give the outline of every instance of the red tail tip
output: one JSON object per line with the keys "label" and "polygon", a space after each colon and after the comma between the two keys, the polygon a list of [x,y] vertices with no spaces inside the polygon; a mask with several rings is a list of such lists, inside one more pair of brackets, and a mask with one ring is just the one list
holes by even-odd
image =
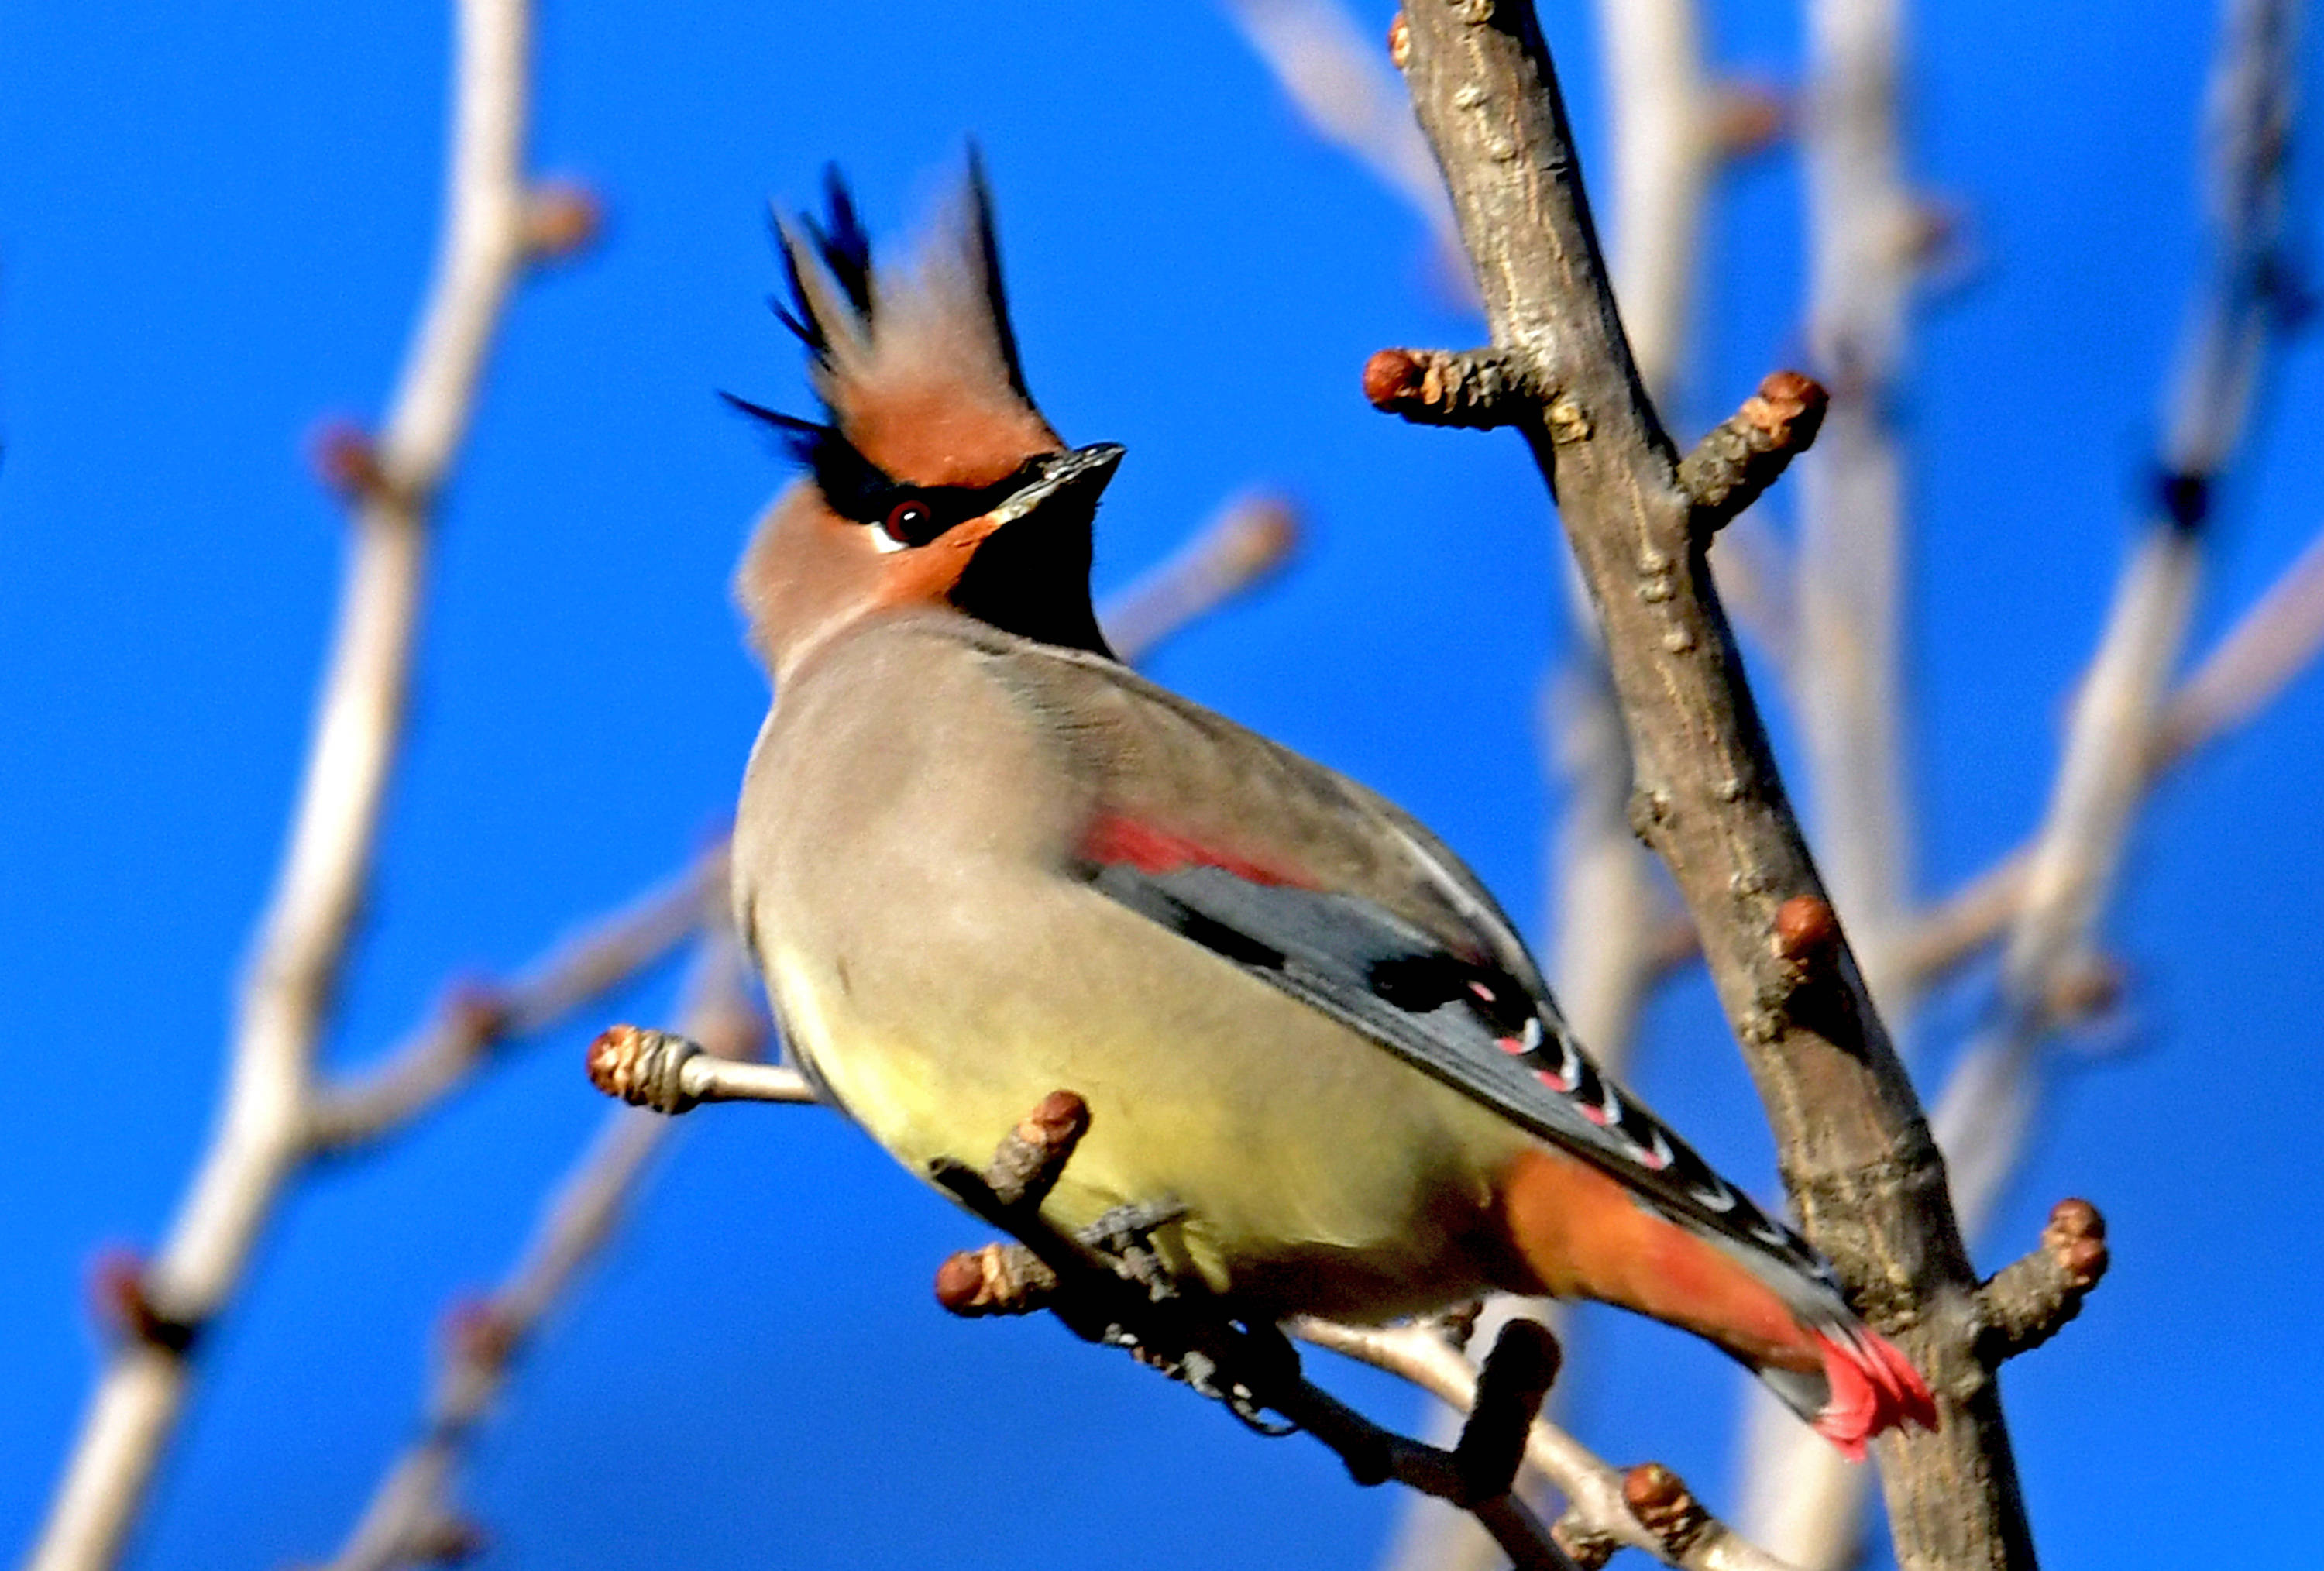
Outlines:
{"label": "red tail tip", "polygon": [[1852,1461],[1863,1461],[1868,1439],[1891,1428],[1905,1427],[1933,1430],[1939,1423],[1933,1399],[1919,1372],[1892,1344],[1870,1330],[1856,1326],[1836,1336],[1820,1330],[1816,1333],[1831,1396],[1812,1427]]}

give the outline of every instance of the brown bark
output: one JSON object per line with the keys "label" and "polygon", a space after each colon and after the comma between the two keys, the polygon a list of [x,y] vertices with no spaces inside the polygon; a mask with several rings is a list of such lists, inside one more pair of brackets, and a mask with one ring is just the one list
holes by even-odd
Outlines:
{"label": "brown bark", "polygon": [[1908,1568],[2033,1566],[2034,1555],[1996,1389],[1971,1345],[1967,1302],[1977,1285],[1949,1205],[1942,1163],[1842,934],[1804,957],[1776,940],[1776,912],[1790,900],[1828,901],[1783,787],[1706,563],[1710,539],[1628,352],[1603,265],[1553,69],[1530,7],[1518,0],[1410,0],[1404,64],[1416,108],[1445,173],[1497,348],[1523,365],[1512,380],[1538,392],[1520,424],[1544,471],[1600,618],[1635,760],[1634,826],[1668,864],[1701,932],[1707,960],[1774,1126],[1784,1175],[1809,1234],[1836,1262],[1867,1318],[1901,1344],[1931,1381],[1943,1422],[1939,1433],[1885,1439],[1878,1446],[1899,1564]]}

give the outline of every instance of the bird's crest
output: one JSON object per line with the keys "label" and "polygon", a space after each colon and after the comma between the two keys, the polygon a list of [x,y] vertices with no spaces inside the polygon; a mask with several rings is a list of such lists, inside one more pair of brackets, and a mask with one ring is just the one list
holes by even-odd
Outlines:
{"label": "bird's crest", "polygon": [[972,148],[964,187],[908,269],[877,268],[852,197],[835,167],[826,170],[825,215],[774,216],[774,229],[789,285],[789,300],[770,300],[777,317],[807,347],[810,384],[825,409],[824,421],[800,419],[728,396],[736,408],[774,429],[793,456],[814,470],[828,495],[845,493],[861,467],[922,481],[956,483],[965,476],[928,472],[931,462],[976,467],[987,446],[1013,467],[1029,452],[1059,447],[1027,390],[1000,268],[989,192],[980,159]]}

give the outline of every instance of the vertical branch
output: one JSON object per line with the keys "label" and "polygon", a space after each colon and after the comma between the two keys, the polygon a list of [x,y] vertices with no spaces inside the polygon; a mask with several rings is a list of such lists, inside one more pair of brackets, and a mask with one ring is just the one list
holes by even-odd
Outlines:
{"label": "vertical branch", "polygon": [[[1808,327],[1812,360],[1832,395],[1818,444],[1798,464],[1794,657],[1785,666],[1803,732],[1821,871],[1857,949],[1868,989],[1895,1023],[1910,1003],[1895,964],[1910,893],[1911,810],[1904,772],[1904,693],[1901,668],[1904,522],[1899,455],[1888,412],[1904,348],[1906,300],[1917,261],[1914,202],[1902,174],[1899,128],[1901,0],[1811,0],[1807,6],[1809,72],[1803,124],[1810,257]],[[1755,1391],[1745,1397],[1747,1469],[1740,1497],[1743,1530],[1778,1555],[1809,1567],[1841,1567],[1858,1556],[1866,1481],[1777,1404]]]}
{"label": "vertical branch", "polygon": [[[2006,938],[1997,1022],[1967,1048],[1939,1098],[1933,1119],[1963,1230],[1972,1237],[1987,1224],[2021,1155],[2036,1111],[2035,1054],[2060,1021],[2060,1002],[2096,961],[2094,941],[2161,747],[2170,681],[2184,652],[2215,483],[2240,441],[2282,310],[2283,180],[2296,74],[2297,0],[2229,0],[2209,96],[2205,185],[2211,222],[2209,261],[2190,298],[2181,355],[2163,394],[2165,427],[2154,464],[2153,506],[2122,568],[2107,623],[2072,709],[2050,806],[2031,849]],[[1808,1566],[1846,1565],[1858,1538],[1862,1492],[1829,1461],[1765,1423],[1746,1523],[1757,1538]]]}
{"label": "vertical branch", "polygon": [[1915,207],[1902,177],[1898,125],[1899,0],[1812,0],[1809,9],[1811,73],[1803,125],[1811,257],[1809,336],[1817,371],[1832,396],[1818,444],[1799,463],[1795,686],[1817,809],[1820,862],[1877,999],[1888,997],[1891,955],[1908,890],[1910,827],[1901,756],[1903,709],[1900,657],[1904,522],[1897,448],[1888,412],[1904,348],[1904,310],[1917,261]]}
{"label": "vertical branch", "polygon": [[[1719,151],[1694,0],[1601,0],[1596,10],[1607,60],[1614,246],[1609,269],[1641,377],[1652,395],[1666,398],[1675,383],[1692,310],[1702,207]],[[1556,836],[1551,930],[1557,936],[1553,968],[1562,1005],[1601,1063],[1618,1075],[1628,1056],[1639,1010],[1658,971],[1653,942],[1664,903],[1648,861],[1628,822],[1631,762],[1606,661],[1582,587],[1576,583],[1577,633],[1570,674],[1559,683],[1554,721],[1558,762],[1568,782],[1567,810]]]}
{"label": "vertical branch", "polygon": [[2296,86],[2299,0],[2230,0],[2209,105],[2209,199],[2213,226],[2210,261],[2190,301],[2184,348],[2165,398],[2166,426],[2156,458],[2153,507],[2122,568],[2107,623],[2072,708],[2050,807],[2031,850],[2024,891],[2006,942],[1998,1025],[1971,1047],[1939,1108],[1939,1130],[1960,1152],[1954,1184],[1963,1215],[1983,1218],[1997,1197],[2032,1110],[2031,1057],[2058,1020],[2052,1003],[2061,984],[2088,963],[2163,734],[2168,684],[2183,653],[2216,484],[2246,432],[2252,401],[2282,325],[2284,172]]}
{"label": "vertical branch", "polygon": [[[1569,578],[1574,629],[1563,670],[1552,678],[1542,717],[1551,770],[1564,781],[1563,811],[1545,838],[1549,862],[1544,930],[1552,936],[1551,974],[1567,1019],[1603,1067],[1618,1076],[1631,1055],[1640,1012],[1665,967],[1658,937],[1667,919],[1667,897],[1628,816],[1633,770],[1618,701],[1584,586]],[[1651,393],[1665,396],[1676,382],[1693,306],[1702,206],[1718,167],[1733,144],[1721,127],[1722,97],[1705,71],[1696,0],[1601,0],[1597,8],[1611,109],[1612,278],[1641,374]],[[1426,1498],[1410,1500],[1388,1565],[1400,1571],[1489,1571],[1495,1548],[1469,1520]],[[1525,1307],[1570,1339],[1568,1318],[1554,1302]],[[1433,1419],[1432,1439],[1449,1433],[1459,1414],[1450,1409]]]}
{"label": "vertical branch", "polygon": [[276,1201],[304,1156],[304,1125],[316,1053],[372,864],[383,804],[399,746],[433,501],[466,425],[495,325],[527,253],[527,194],[522,173],[530,21],[524,0],[462,0],[446,217],[429,304],[376,451],[346,444],[335,457],[357,504],[334,639],[289,841],[242,987],[229,1048],[228,1082],[213,1142],[165,1243],[137,1289],[164,1334],[128,1335],[107,1360],[29,1565],[36,1571],[95,1571],[116,1560],[184,1407],[194,1338],[231,1297]]}
{"label": "vertical branch", "polygon": [[[1711,973],[1768,1110],[1786,1178],[1810,1234],[1834,1261],[1871,1322],[1901,1340],[1938,1392],[1940,1432],[1878,1443],[1903,1566],[2031,1566],[2034,1554],[1997,1394],[1958,1312],[1975,1285],[1921,1109],[1836,924],[1776,770],[1708,568],[1709,533],[1773,475],[1755,460],[1735,472],[1748,484],[1714,495],[1692,494],[1631,358],[1607,282],[1553,70],[1529,7],[1505,0],[1411,0],[1406,72],[1416,106],[1442,164],[1480,285],[1508,398],[1498,418],[1526,434],[1599,610],[1636,762],[1632,821],[1665,860],[1700,930]],[[1774,377],[1721,436],[1765,435],[1775,466],[1812,426],[1820,395],[1802,379]],[[1815,910],[1832,940],[1809,956],[1776,940],[1777,910]],[[1717,455],[1691,469],[1707,485]]]}
{"label": "vertical branch", "polygon": [[[1780,108],[1764,93],[1715,81],[1706,65],[1697,0],[1599,0],[1597,19],[1606,57],[1613,240],[1609,269],[1635,364],[1650,398],[1661,402],[1674,394],[1689,340],[1702,246],[1702,215],[1713,182],[1728,161],[1763,143],[1780,125]],[[1637,1012],[1664,966],[1665,899],[1628,817],[1632,772],[1619,709],[1584,587],[1576,581],[1578,652],[1552,707],[1558,762],[1569,782],[1568,809],[1557,841],[1552,929],[1557,936],[1554,974],[1561,1003],[1601,1063],[1618,1072],[1629,1051]]]}
{"label": "vertical branch", "polygon": [[2048,810],[2030,854],[2023,894],[2005,944],[1997,1024],[1970,1045],[1938,1106],[1938,1133],[1954,1157],[1956,1202],[1973,1225],[1991,1212],[2015,1162],[2036,1104],[2034,1056],[2058,1022],[2057,996],[2094,960],[2096,934],[2116,886],[2127,842],[2165,735],[2168,687],[2184,652],[2217,483],[2236,449],[2286,319],[2284,243],[2285,173],[2296,93],[2300,0],[2229,0],[2208,106],[2207,194],[2212,228],[2209,263],[2190,300],[2181,357],[2166,393],[2151,510],[2122,568],[2101,639],[2075,699]]}

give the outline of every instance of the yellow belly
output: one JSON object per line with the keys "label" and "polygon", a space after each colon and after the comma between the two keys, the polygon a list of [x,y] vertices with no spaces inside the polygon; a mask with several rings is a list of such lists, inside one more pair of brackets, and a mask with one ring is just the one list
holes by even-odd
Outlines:
{"label": "yellow belly", "polygon": [[[1093,1123],[1046,1212],[1059,1226],[1079,1228],[1117,1206],[1178,1201],[1190,1215],[1157,1241],[1176,1267],[1219,1290],[1290,1311],[1378,1320],[1451,1302],[1489,1286],[1479,1249],[1489,1177],[1527,1142],[1518,1131],[1322,1015],[1174,936],[1145,930],[1124,951],[1141,956],[1128,975],[1102,975],[1063,956],[996,975],[905,978],[869,955],[809,956],[779,947],[766,957],[788,1031],[852,1116],[917,1173],[942,1155],[982,1168],[1008,1128],[1053,1090],[1072,1089],[1090,1104]],[[925,983],[975,994],[980,1008],[929,1007]],[[1093,893],[1084,920],[1143,922]]]}

